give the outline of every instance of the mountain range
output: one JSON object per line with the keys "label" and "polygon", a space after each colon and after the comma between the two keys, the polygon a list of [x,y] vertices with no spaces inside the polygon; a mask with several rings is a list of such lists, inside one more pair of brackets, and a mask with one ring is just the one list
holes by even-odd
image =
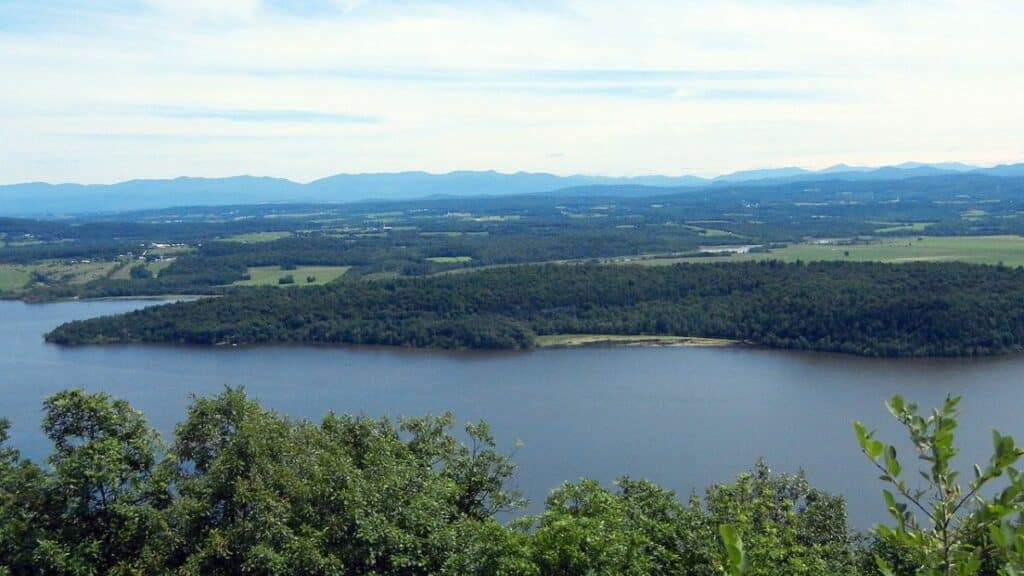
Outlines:
{"label": "mountain range", "polygon": [[306,183],[271,177],[241,176],[221,178],[191,178],[134,180],[113,184],[52,184],[40,182],[5,185],[0,186],[0,216],[50,216],[163,208],[174,206],[244,204],[275,202],[325,202],[336,203],[375,200],[399,200],[430,197],[462,197],[546,193],[574,195],[608,185],[632,195],[656,194],[663,188],[691,188],[727,185],[740,186],[822,180],[881,181],[940,175],[972,174],[1002,177],[1024,176],[1024,163],[983,168],[957,163],[926,164],[910,162],[881,168],[840,165],[816,171],[792,167],[741,171],[712,178],[692,176],[669,176],[609,177],[580,175],[560,176],[548,173],[477,171],[460,171],[438,174],[415,172],[339,174]]}

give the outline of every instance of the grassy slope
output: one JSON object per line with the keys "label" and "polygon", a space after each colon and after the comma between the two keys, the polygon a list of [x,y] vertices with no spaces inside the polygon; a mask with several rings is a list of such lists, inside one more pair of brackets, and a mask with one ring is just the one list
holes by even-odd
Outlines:
{"label": "grassy slope", "polygon": [[431,257],[425,258],[425,260],[436,263],[465,263],[469,262],[473,259],[468,256],[455,256],[453,257]]}
{"label": "grassy slope", "polygon": [[974,237],[907,237],[880,240],[862,244],[846,245],[822,244],[798,244],[766,253],[707,258],[661,258],[630,262],[648,265],[662,265],[680,262],[703,262],[775,259],[787,261],[843,260],[860,261],[877,261],[891,263],[922,261],[958,261],[976,264],[996,264],[1001,262],[1009,266],[1024,265],[1024,236],[978,236]]}
{"label": "grassy slope", "polygon": [[[111,275],[111,279],[124,280],[132,279],[130,273],[132,267],[137,266],[139,262],[133,261],[124,266],[116,271]],[[146,263],[146,268],[150,270],[155,276],[162,270],[170,265],[173,261],[172,259],[163,260]]]}
{"label": "grassy slope", "polygon": [[273,231],[269,232],[259,232],[236,235],[223,239],[229,241],[245,243],[254,243],[269,242],[292,236],[293,232],[283,231]]}
{"label": "grassy slope", "polygon": [[[237,282],[233,285],[245,286],[280,285],[277,280],[291,274],[296,283],[282,286],[303,286],[325,284],[342,276],[348,271],[350,267],[338,266],[300,266],[292,270],[284,270],[280,266],[256,267],[249,268],[250,280]],[[309,283],[305,280],[309,276],[314,276],[316,281]]]}
{"label": "grassy slope", "polygon": [[26,267],[14,265],[0,265],[0,293],[5,292],[14,292],[19,290],[25,286],[30,277],[29,272]]}

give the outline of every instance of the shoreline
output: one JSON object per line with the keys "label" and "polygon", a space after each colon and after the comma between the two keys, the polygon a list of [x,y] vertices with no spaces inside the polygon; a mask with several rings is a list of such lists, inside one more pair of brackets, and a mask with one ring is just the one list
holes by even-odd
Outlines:
{"label": "shoreline", "polygon": [[689,336],[633,335],[593,334],[558,334],[536,336],[536,348],[540,349],[551,348],[570,348],[612,346],[639,347],[736,347],[750,345],[748,343],[738,340]]}
{"label": "shoreline", "polygon": [[198,300],[209,298],[216,298],[223,295],[211,294],[163,294],[161,295],[153,295],[90,297],[72,297],[48,299],[36,299],[26,298],[21,295],[7,296],[9,295],[0,296],[0,300],[17,301],[29,305],[39,305],[76,302],[86,303],[93,302],[138,301],[169,302]]}

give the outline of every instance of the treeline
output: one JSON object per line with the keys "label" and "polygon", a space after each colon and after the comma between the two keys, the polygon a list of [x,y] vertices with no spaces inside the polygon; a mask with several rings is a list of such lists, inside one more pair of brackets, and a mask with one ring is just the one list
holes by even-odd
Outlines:
{"label": "treeline", "polygon": [[[894,451],[856,424],[859,443],[900,495],[885,494],[896,525],[860,535],[848,527],[844,499],[812,487],[802,474],[773,474],[763,462],[731,483],[717,484],[685,500],[650,482],[622,476],[611,489],[587,478],[552,489],[540,514],[520,515],[525,502],[513,488],[515,463],[498,448],[486,422],[467,423],[462,433],[454,433],[452,415],[391,420],[329,413],[318,423],[294,420],[265,409],[239,389],[227,389],[218,396],[195,398],[167,443],[128,402],[78,390],[61,391],[44,400],[43,429],[54,449],[43,465],[27,460],[9,443],[9,422],[0,418],[0,575],[144,575],[533,576],[743,576],[1011,575],[1024,565],[1024,529],[1011,519],[1022,511],[1022,479],[1013,467],[1022,454],[1011,439],[997,434],[993,458],[963,490],[948,464],[955,455],[956,397],[925,419],[895,396],[889,407],[911,433],[925,467],[926,491],[906,490]],[[988,499],[972,499],[975,490],[1004,475],[1009,485]],[[904,513],[908,504],[920,504],[932,524],[922,526]]]}
{"label": "treeline", "polygon": [[716,485],[685,502],[651,482],[622,478],[612,490],[588,480],[564,484],[551,492],[541,513],[501,523],[498,514],[519,510],[525,502],[509,487],[516,466],[498,448],[485,422],[466,425],[464,434],[453,434],[451,416],[392,420],[330,414],[318,423],[289,419],[261,407],[241,391],[228,389],[219,396],[195,399],[167,445],[125,401],[74,390],[57,393],[45,400],[43,428],[54,449],[43,466],[24,459],[8,442],[8,423],[0,419],[0,573],[14,575],[146,574],[151,575],[502,575],[527,576],[642,575],[709,576],[721,574],[727,561],[717,527],[729,523],[742,535],[756,574],[802,576],[875,574],[873,554],[897,559],[913,557],[878,540],[863,541],[848,527],[843,499],[815,489],[800,475],[774,475],[762,464],[730,484]]}
{"label": "treeline", "polygon": [[121,315],[66,323],[47,335],[48,341],[65,344],[137,342],[258,344],[284,342],[359,344],[475,349],[532,347],[537,335],[569,333],[592,334],[700,336],[739,340],[774,347],[880,356],[967,356],[1016,352],[1024,348],[1024,268],[943,263],[911,263],[900,265],[844,262],[788,263],[768,261],[720,264],[689,264],[661,267],[569,265],[521,266],[431,277],[337,284],[300,290],[246,290],[220,298],[154,307]]}

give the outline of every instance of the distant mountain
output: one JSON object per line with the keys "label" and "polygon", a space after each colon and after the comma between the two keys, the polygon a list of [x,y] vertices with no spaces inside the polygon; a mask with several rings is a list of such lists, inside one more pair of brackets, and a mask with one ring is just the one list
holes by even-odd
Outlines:
{"label": "distant mountain", "polygon": [[611,177],[580,175],[562,176],[547,173],[476,171],[461,171],[438,174],[415,172],[356,174],[339,174],[305,184],[278,178],[243,176],[224,178],[188,178],[135,180],[109,185],[26,183],[0,186],[0,216],[45,216],[154,209],[188,205],[199,206],[268,203],[334,203],[370,200],[403,200],[437,196],[460,197],[548,193],[577,196],[593,193],[609,194],[606,187],[619,187],[617,192],[626,195],[643,195],[649,189],[737,186],[830,180],[868,181],[970,173],[1004,177],[1024,176],[1024,164],[1002,165],[991,168],[978,168],[958,163],[925,164],[910,162],[879,168],[859,167],[840,164],[817,172],[794,167],[748,170],[708,179],[693,176],[665,176]]}
{"label": "distant mountain", "polygon": [[31,183],[0,186],[0,215],[52,215],[97,212],[111,212],[186,205],[209,205],[226,203],[256,203],[284,199],[302,189],[302,185],[285,179],[247,176],[224,178],[202,178],[182,177],[165,180],[153,179],[128,181],[110,185],[98,185]]}
{"label": "distant mountain", "polygon": [[868,172],[877,169],[873,167],[857,166],[852,166],[845,164],[838,164],[819,171],[818,174],[826,174],[852,172]]}
{"label": "distant mountain", "polygon": [[714,178],[714,182],[720,182],[731,183],[780,178],[795,178],[810,175],[816,173],[805,169],[794,167],[786,167],[782,168],[777,168],[761,169],[741,171],[730,174],[724,175]]}
{"label": "distant mountain", "polygon": [[908,169],[913,169],[930,167],[945,171],[964,172],[979,170],[978,166],[971,165],[958,162],[929,163],[911,162],[906,162],[893,166],[893,168]]}
{"label": "distant mountain", "polygon": [[398,200],[437,196],[463,197],[536,193],[577,186],[598,185],[636,185],[666,187],[704,186],[708,180],[692,176],[648,176],[621,178],[577,175],[573,176],[521,172],[510,174],[487,171],[460,171],[443,174],[416,172],[365,174],[339,174],[305,184],[283,179],[248,176],[224,178],[180,178],[161,180],[135,180],[108,185],[28,183],[0,186],[0,215],[31,216],[130,211],[192,205],[199,206],[235,204],[348,202],[368,200]]}
{"label": "distant mountain", "polygon": [[746,184],[751,185],[788,183],[805,181],[809,182],[829,180],[854,181],[886,181],[931,176],[963,174],[967,173],[997,176],[1009,176],[1024,175],[1024,164],[991,168],[980,168],[960,163],[925,164],[914,162],[908,162],[897,165],[873,168],[840,164],[818,171],[808,171],[796,172],[801,169],[780,169],[774,177],[771,170],[752,172],[764,172],[764,177],[755,179],[731,180],[727,177],[716,178],[713,183]]}
{"label": "distant mountain", "polygon": [[992,168],[986,169],[979,171],[988,175],[1004,177],[1017,177],[1024,176],[1024,163],[1017,163],[1019,164],[1005,165],[999,165]]}
{"label": "distant mountain", "polygon": [[309,183],[306,187],[322,199],[330,198],[351,200],[374,199],[402,199],[432,196],[485,196],[536,193],[571,187],[593,185],[636,185],[674,187],[703,185],[707,183],[706,179],[690,176],[673,177],[661,176],[650,176],[623,178],[575,175],[571,176],[558,176],[553,174],[520,172],[509,174],[490,171],[458,171],[444,174],[432,174],[424,172],[410,172],[367,174],[339,174]]}

